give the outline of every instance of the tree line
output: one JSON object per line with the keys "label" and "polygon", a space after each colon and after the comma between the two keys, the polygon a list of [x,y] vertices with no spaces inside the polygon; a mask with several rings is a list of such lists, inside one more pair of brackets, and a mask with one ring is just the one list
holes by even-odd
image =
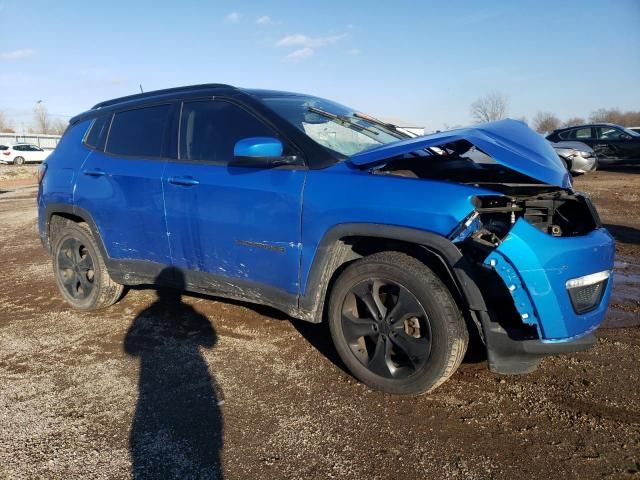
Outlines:
{"label": "tree line", "polygon": [[[591,113],[587,121],[580,117],[572,117],[563,121],[552,112],[540,111],[532,118],[532,128],[540,133],[549,133],[558,128],[590,123],[612,123],[624,126],[640,126],[640,111],[622,111],[616,108],[605,109],[601,108]],[[470,107],[470,114],[476,123],[484,123],[507,118],[509,110],[509,97],[499,93],[490,93],[473,102]],[[53,118],[40,101],[33,109],[33,126],[28,129],[28,133],[54,134],[61,135],[66,128],[67,122],[59,118]],[[16,133],[15,129],[8,120],[5,114],[0,111],[0,133]],[[527,119],[523,117],[521,120],[528,124]]]}
{"label": "tree line", "polygon": [[[572,117],[563,121],[552,112],[539,111],[532,119],[532,128],[540,133],[549,133],[561,127],[567,127],[589,123],[612,123],[628,127],[635,126],[640,126],[640,111],[622,111],[616,108],[605,109],[601,108],[591,113],[587,121],[580,117]],[[471,117],[478,123],[482,123],[500,120],[508,117],[509,97],[499,93],[490,93],[472,103],[470,107]],[[520,119],[526,122],[526,118]]]}
{"label": "tree line", "polygon": [[[27,129],[27,133],[49,134],[56,135],[62,135],[67,127],[67,122],[59,118],[55,118],[51,115],[43,104],[40,102],[36,104],[33,110],[33,125]],[[17,133],[13,124],[8,120],[6,115],[0,111],[0,133]]]}

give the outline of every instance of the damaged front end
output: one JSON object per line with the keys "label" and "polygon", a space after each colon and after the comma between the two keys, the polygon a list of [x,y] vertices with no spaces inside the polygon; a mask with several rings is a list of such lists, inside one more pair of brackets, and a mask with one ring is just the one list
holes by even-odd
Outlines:
{"label": "damaged front end", "polygon": [[477,268],[477,279],[488,309],[488,314],[483,323],[492,369],[506,373],[519,373],[534,369],[542,355],[580,350],[590,346],[595,340],[592,334],[604,318],[612,286],[611,275],[614,251],[612,238],[601,224],[588,196],[562,191],[557,191],[531,196],[475,197],[475,210],[449,238]]}
{"label": "damaged front end", "polygon": [[[585,194],[573,192],[570,177],[563,164],[546,141],[519,122],[504,121],[479,127],[442,133],[401,142],[358,154],[355,163],[372,165],[376,174],[453,182],[482,188],[482,193],[470,199],[474,209],[448,236],[473,269],[473,277],[485,301],[486,310],[471,312],[482,326],[491,370],[500,373],[525,373],[535,369],[544,355],[584,350],[595,343],[593,332],[604,319],[611,291],[614,254],[614,240],[602,226],[592,202]],[[488,189],[496,194],[485,194]]]}

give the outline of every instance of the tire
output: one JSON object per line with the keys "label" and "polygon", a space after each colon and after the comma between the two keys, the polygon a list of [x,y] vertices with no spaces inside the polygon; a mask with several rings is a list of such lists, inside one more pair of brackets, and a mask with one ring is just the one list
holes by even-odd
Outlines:
{"label": "tire", "polygon": [[13,161],[13,164],[17,166],[23,165],[25,161],[23,157],[19,156],[17,157],[15,157]]}
{"label": "tire", "polygon": [[430,392],[447,380],[458,368],[465,354],[468,343],[468,332],[460,311],[449,290],[435,274],[419,260],[399,252],[382,252],[357,260],[345,269],[338,278],[330,294],[328,317],[333,342],[340,357],[355,377],[372,388],[394,394],[420,394]]}
{"label": "tire", "polygon": [[64,299],[73,307],[80,310],[95,310],[111,306],[121,298],[124,287],[111,279],[100,251],[91,231],[86,223],[75,223],[69,221],[57,231],[53,239],[52,258],[53,267],[56,283]]}

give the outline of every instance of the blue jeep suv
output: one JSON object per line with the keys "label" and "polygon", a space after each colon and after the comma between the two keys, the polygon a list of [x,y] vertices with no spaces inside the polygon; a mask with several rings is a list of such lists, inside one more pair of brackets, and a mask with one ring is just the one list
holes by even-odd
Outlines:
{"label": "blue jeep suv", "polygon": [[485,347],[490,371],[509,374],[531,372],[545,355],[584,350],[595,343],[594,331],[604,318],[611,290],[614,244],[587,196],[573,191],[570,175],[550,145],[520,122],[508,120],[414,138],[396,126],[325,99],[299,94],[208,84],[144,93],[103,102],[73,118],[57,149],[41,168],[38,200],[40,237],[52,260],[55,280],[63,297],[76,309],[93,310],[114,304],[128,285],[182,285],[188,290],[272,306],[297,319],[328,323],[336,350],[355,378],[385,392],[415,394],[432,390],[453,374],[463,359],[470,337]]}

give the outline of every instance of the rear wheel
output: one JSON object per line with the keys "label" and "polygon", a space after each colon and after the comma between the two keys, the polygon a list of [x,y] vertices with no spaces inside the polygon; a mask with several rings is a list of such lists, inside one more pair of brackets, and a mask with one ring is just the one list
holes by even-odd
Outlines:
{"label": "rear wheel", "polygon": [[115,304],[122,295],[124,287],[111,279],[105,265],[104,260],[93,236],[87,224],[81,223],[67,222],[56,234],[53,240],[52,257],[54,274],[58,288],[67,302],[77,309],[84,310],[95,310]]}
{"label": "rear wheel", "polygon": [[23,157],[19,156],[14,158],[13,163],[15,165],[23,165],[25,160],[24,159]]}
{"label": "rear wheel", "polygon": [[329,320],[332,337],[339,355],[355,377],[371,387],[390,393],[403,394],[419,394],[433,390],[453,374],[462,361],[468,342],[468,332],[460,312],[448,289],[432,271],[416,259],[398,252],[383,252],[356,261],[341,274],[331,292],[329,308]]}

